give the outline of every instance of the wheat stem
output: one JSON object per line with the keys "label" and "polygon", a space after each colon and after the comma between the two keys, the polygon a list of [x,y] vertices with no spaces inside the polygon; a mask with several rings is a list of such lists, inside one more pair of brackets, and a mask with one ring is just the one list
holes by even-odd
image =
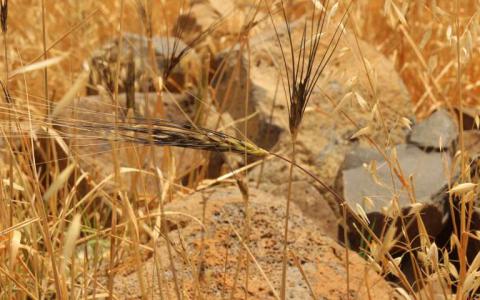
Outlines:
{"label": "wheat stem", "polygon": [[282,300],[286,299],[287,270],[288,258],[288,242],[289,226],[290,206],[292,194],[293,169],[295,165],[296,155],[296,142],[297,138],[296,134],[292,134],[292,157],[290,165],[289,173],[288,186],[287,198],[286,209],[284,235],[284,246],[283,250],[282,271],[281,298]]}

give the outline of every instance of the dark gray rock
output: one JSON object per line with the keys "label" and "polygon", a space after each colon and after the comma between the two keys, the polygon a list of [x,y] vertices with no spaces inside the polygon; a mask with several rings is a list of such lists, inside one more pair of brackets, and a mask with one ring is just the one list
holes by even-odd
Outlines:
{"label": "dark gray rock", "polygon": [[476,121],[475,119],[478,114],[478,109],[472,108],[466,108],[464,107],[461,112],[459,109],[454,109],[456,116],[459,121],[461,115],[462,117],[463,123],[463,127],[465,131],[478,131],[479,128],[477,126]]}
{"label": "dark gray rock", "polygon": [[[410,193],[379,154],[370,149],[358,148],[347,155],[340,180],[343,196],[350,206],[354,208],[358,205],[362,206],[368,217],[373,231],[379,236],[385,231],[384,226],[389,223],[397,223],[400,219],[391,218],[387,213],[390,204],[395,195],[402,215],[407,216],[410,211],[412,203]],[[430,236],[434,237],[441,232],[448,216],[443,199],[439,194],[447,183],[446,173],[444,169],[444,165],[450,165],[450,157],[446,156],[439,152],[425,152],[413,145],[400,145],[396,146],[398,161],[404,176],[405,182],[409,182],[409,176],[412,176],[415,194],[415,201],[422,204],[420,214]],[[353,227],[353,220],[349,220],[349,241],[353,249],[361,247],[361,238]],[[414,215],[406,218],[406,223],[411,223],[407,230],[409,237],[413,240],[418,234],[416,222]],[[376,179],[362,164],[369,164],[372,160],[376,160]],[[343,241],[343,232],[341,228],[339,236]],[[364,201],[367,196],[371,201]],[[397,228],[401,228],[401,223],[398,223]]]}
{"label": "dark gray rock", "polygon": [[435,112],[427,119],[413,127],[410,137],[410,142],[417,145],[422,148],[439,150],[442,149],[446,149],[452,146],[453,142],[458,138],[458,132],[457,125],[446,110],[440,109]]}
{"label": "dark gray rock", "polygon": [[480,157],[480,130],[471,130],[469,131],[465,131],[464,134],[464,140],[465,150],[468,155],[473,158]]}
{"label": "dark gray rock", "polygon": [[[447,225],[438,237],[436,238],[435,243],[441,248],[446,248],[450,247],[451,236],[455,233],[455,227],[458,229],[461,225],[461,217],[459,211],[460,211],[460,207],[459,203],[455,203],[455,208],[454,210],[455,214],[454,218],[450,217],[447,223]],[[472,237],[469,237],[468,245],[466,253],[466,257],[469,264],[471,264],[477,255],[480,251],[480,241]],[[480,231],[480,208],[474,207],[472,211],[471,219],[469,227],[469,233],[476,236],[476,232]],[[450,254],[450,261],[453,262],[457,269],[459,268],[458,259],[458,255],[457,251],[452,251]],[[477,206],[478,204],[478,198],[477,200]]]}
{"label": "dark gray rock", "polygon": [[[470,237],[469,242],[467,249],[467,259],[470,264],[471,264],[477,255],[480,251],[480,241],[476,239]],[[480,208],[477,207],[473,209],[473,211],[472,218],[470,227],[470,231],[474,236],[476,232],[480,231]],[[478,201],[477,204],[478,206]]]}
{"label": "dark gray rock", "polygon": [[[470,218],[468,230],[471,235],[469,238],[466,254],[467,259],[470,265],[472,263],[476,256],[480,251],[480,241],[472,237],[476,235],[480,230],[480,195],[477,191],[472,200],[473,205]],[[450,247],[451,235],[456,234],[456,230],[461,227],[461,219],[466,217],[461,215],[461,196],[455,194],[452,198],[453,207],[452,212],[455,214],[448,219],[448,226],[446,226],[441,235],[437,238],[436,243],[439,247]],[[472,182],[478,183],[480,176],[480,157],[472,157],[469,163],[470,167],[470,177],[472,178]],[[458,261],[457,251],[453,251],[450,256],[450,260],[456,264]],[[442,195],[447,206],[450,205],[449,196],[446,192]]]}

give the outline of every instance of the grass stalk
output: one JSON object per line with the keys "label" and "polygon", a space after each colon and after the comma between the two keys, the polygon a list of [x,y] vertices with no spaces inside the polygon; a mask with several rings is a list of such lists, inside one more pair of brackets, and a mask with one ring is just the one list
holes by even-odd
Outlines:
{"label": "grass stalk", "polygon": [[296,159],[296,144],[297,138],[296,133],[292,133],[291,138],[292,144],[292,148],[291,161],[289,171],[288,186],[286,207],[284,229],[284,233],[282,267],[282,281],[280,295],[280,299],[286,299],[287,272],[288,256],[289,251],[288,250],[288,242],[289,226],[290,206],[292,195],[293,171]]}
{"label": "grass stalk", "polygon": [[[462,75],[461,49],[460,40],[461,33],[460,30],[460,4],[458,0],[455,0],[455,29],[457,37],[455,45],[457,67],[456,78],[456,94],[459,107],[459,139],[460,147],[461,171],[460,178],[461,182],[466,182],[467,178],[467,165],[464,141],[463,118],[463,108],[462,85],[461,79]],[[466,195],[462,194],[460,201],[460,230],[459,234],[460,246],[457,250],[459,255],[459,262],[460,268],[459,277],[458,290],[463,291],[466,278],[468,265],[467,258],[468,233],[467,222],[468,217],[467,214],[467,205],[463,198]],[[457,299],[465,298],[461,291],[457,294]]]}
{"label": "grass stalk", "polygon": [[[2,84],[4,99],[9,105],[13,105],[10,101],[8,85],[9,69],[7,35],[7,27],[8,5],[8,1],[3,1],[0,7],[1,26],[4,48],[4,61],[5,85],[2,81],[1,85]],[[15,158],[10,151],[8,156],[9,166],[9,199],[7,202],[7,208],[4,216],[6,220],[4,224],[0,224],[1,229],[4,225],[8,228],[13,226],[13,219],[14,207],[13,209],[14,201],[14,191],[13,187],[14,177],[14,160]],[[12,296],[14,286],[13,282],[8,284],[6,295],[9,299],[13,297]],[[9,130],[13,129],[12,128],[12,121],[11,116],[9,113],[8,122]],[[7,247],[6,256],[12,259],[11,252],[11,247]],[[9,262],[11,267],[9,271],[13,274],[14,272],[14,265],[12,261]],[[9,144],[14,145],[10,139]]]}
{"label": "grass stalk", "polygon": [[347,233],[347,210],[345,205],[342,206],[343,218],[343,225],[344,227],[343,234],[344,232],[345,249],[346,277],[346,290],[347,300],[351,299],[350,298],[350,270],[349,251],[349,247]]}
{"label": "grass stalk", "polygon": [[[112,233],[110,237],[109,269],[107,283],[107,287],[109,295],[109,300],[113,299],[114,295],[115,258],[117,253],[116,244],[117,229],[116,225],[117,221],[116,198],[112,203],[112,210],[111,223]],[[115,140],[112,144],[112,158],[114,165],[115,183],[116,181],[118,187],[121,186],[121,180],[118,159],[118,145]],[[118,102],[119,79],[120,65],[120,58],[118,58],[115,66],[114,89],[113,97],[116,107],[119,107]],[[125,1],[121,0],[120,3],[118,36],[120,37],[119,48],[123,47],[122,46],[123,39],[121,38],[124,24],[124,9]],[[119,111],[115,108],[114,115],[114,122],[115,134],[116,136],[119,117],[118,115]]]}
{"label": "grass stalk", "polygon": [[313,300],[317,300],[318,298],[315,294],[313,287],[304,270],[298,258],[293,251],[290,251],[290,253],[293,259],[293,261],[295,265],[300,272],[303,279],[306,283],[310,293]]}
{"label": "grass stalk", "polygon": [[[248,246],[250,239],[250,229],[251,215],[249,203],[249,196],[248,185],[247,180],[243,181],[237,179],[237,185],[239,186],[244,202],[245,209],[244,240],[246,245]],[[244,101],[244,105],[245,119],[243,125],[244,137],[247,138],[248,136],[248,117],[250,98],[250,82],[251,81],[247,80],[246,89],[247,92]],[[248,255],[246,255],[245,260],[245,290],[244,299],[247,300],[249,292],[250,260]],[[248,40],[248,34],[250,31],[250,27],[249,29],[245,30],[246,40],[247,38],[246,45],[248,55],[247,78],[252,78],[250,77],[251,67],[251,53],[250,44]],[[248,154],[245,150],[243,160],[244,158],[244,165],[248,165]],[[256,11],[252,19],[251,25],[256,15]],[[245,172],[245,178],[249,175]]]}
{"label": "grass stalk", "polygon": [[[48,225],[48,215],[42,198],[37,199],[37,209],[42,221],[43,236],[47,251],[49,254],[51,262],[57,296],[61,299],[66,299],[66,290],[63,283],[62,276],[58,271],[55,252],[52,243]],[[45,0],[41,0],[41,7],[42,38],[43,54],[43,58],[48,60],[47,46],[47,42],[46,38],[47,34],[46,29],[46,11]],[[46,67],[43,71],[44,77],[44,95],[47,106],[47,115],[50,115],[50,109],[48,83],[48,72]],[[50,185],[51,170],[49,164],[46,167],[46,186]],[[51,145],[47,143],[47,156],[49,160],[50,158]]]}

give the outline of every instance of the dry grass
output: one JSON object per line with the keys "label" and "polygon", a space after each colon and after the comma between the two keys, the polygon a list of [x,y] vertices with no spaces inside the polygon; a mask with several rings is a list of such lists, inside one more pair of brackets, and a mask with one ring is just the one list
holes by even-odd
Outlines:
{"label": "dry grass", "polygon": [[[343,24],[356,41],[362,39],[373,44],[392,60],[412,97],[416,114],[420,119],[441,106],[478,117],[479,106],[479,9],[477,1],[412,1],[388,0],[326,1],[306,1],[299,3],[284,1],[240,1],[236,4],[247,12],[241,16],[225,12],[204,29],[175,27],[180,11],[188,16],[190,5],[187,1],[32,1],[24,0],[8,1],[8,17],[4,0],[0,13],[5,51],[1,56],[3,97],[0,112],[3,144],[0,189],[0,299],[20,299],[118,297],[113,291],[113,277],[118,266],[131,261],[139,267],[138,276],[144,300],[150,297],[141,266],[147,252],[154,257],[159,275],[162,265],[169,265],[173,278],[157,275],[161,298],[201,298],[201,265],[191,267],[197,279],[194,295],[185,296],[173,262],[168,236],[162,231],[168,227],[163,204],[174,201],[177,195],[204,187],[210,154],[203,152],[193,158],[191,170],[180,176],[177,161],[186,158],[170,147],[243,154],[245,167],[234,171],[227,154],[226,163],[230,169],[213,183],[232,176],[243,194],[246,214],[243,233],[235,232],[243,247],[237,258],[235,282],[250,278],[240,278],[240,266],[253,261],[262,271],[248,247],[249,225],[249,188],[242,179],[249,167],[247,155],[270,159],[279,157],[291,164],[290,177],[296,166],[332,193],[346,216],[350,213],[363,227],[366,256],[372,267],[383,274],[397,277],[404,287],[397,289],[406,298],[433,299],[436,288],[447,298],[455,293],[458,299],[473,297],[479,288],[480,254],[472,262],[466,259],[468,242],[479,239],[478,233],[470,230],[471,216],[478,193],[478,181],[463,144],[463,130],[461,126],[460,145],[454,163],[461,176],[450,178],[450,208],[459,218],[448,249],[440,249],[429,240],[418,211],[413,212],[420,234],[420,245],[401,234],[409,225],[393,200],[389,213],[400,220],[402,228],[385,228],[381,236],[375,236],[368,226],[368,218],[361,207],[348,208],[340,195],[295,160],[296,137],[310,96],[337,45],[343,26],[325,41],[322,34],[324,22]],[[289,100],[289,123],[292,136],[292,160],[263,149],[247,139],[248,100],[238,105],[246,115],[232,125],[245,124],[236,136],[220,132],[222,114],[235,78],[228,80],[225,99],[207,100],[215,89],[208,80],[224,75],[211,73],[209,57],[234,45],[241,55],[250,55],[249,35],[257,22],[273,22],[279,45],[285,45],[279,27],[307,16],[315,21],[305,26],[298,45],[288,29],[287,47],[281,49],[284,59],[282,84]],[[155,65],[146,72],[154,86],[156,108],[145,118],[134,117],[133,106],[122,106],[118,99],[122,88],[120,62],[116,61],[110,66],[112,87],[107,93],[111,99],[109,115],[85,108],[80,112],[73,101],[85,92],[88,77],[83,64],[101,44],[126,32],[137,33],[144,36],[178,36],[201,54],[191,71],[195,75],[186,85],[176,85],[170,77],[176,66],[188,59],[187,51],[172,51],[163,72]],[[169,84],[186,91],[191,85],[197,88],[198,105],[193,119],[187,116],[187,123],[162,120]],[[85,162],[106,153],[82,153],[75,143],[90,140],[109,147],[107,153],[115,166],[108,175],[90,174],[82,167]],[[385,157],[393,176],[397,177],[409,193],[412,207],[416,207],[415,191],[407,174],[403,174],[395,155],[387,156],[386,147],[370,138],[372,127],[359,128],[355,136],[364,139]],[[400,240],[412,263],[416,282],[425,287],[420,294],[399,268],[401,258],[391,256],[390,251]],[[314,293],[295,255],[289,251],[285,242],[283,279],[279,295],[262,272],[275,297],[285,299],[287,257],[292,256],[314,298]],[[376,98],[370,107],[373,119],[389,137],[380,102]],[[377,78],[368,61],[361,56],[372,94],[376,95]],[[73,115],[66,117],[61,113],[67,109],[98,117],[98,122],[87,121]],[[213,129],[205,129],[204,125],[213,106],[219,113]],[[165,241],[170,261],[161,261],[156,245]],[[122,150],[134,158],[129,167],[122,166],[119,160]],[[149,181],[155,183],[155,192],[148,194],[145,187]],[[154,62],[155,58],[149,41],[147,59]],[[459,258],[455,265],[448,257],[455,251]],[[288,237],[288,204],[285,224],[285,241]],[[316,51],[325,42],[329,50],[323,53]],[[140,161],[151,161],[155,168],[146,168]],[[340,104],[332,113],[343,114]],[[188,183],[182,182],[179,177],[188,177]],[[288,191],[289,204],[292,187],[290,183]],[[125,174],[132,175],[127,184]],[[320,2],[326,9],[322,14]]]}

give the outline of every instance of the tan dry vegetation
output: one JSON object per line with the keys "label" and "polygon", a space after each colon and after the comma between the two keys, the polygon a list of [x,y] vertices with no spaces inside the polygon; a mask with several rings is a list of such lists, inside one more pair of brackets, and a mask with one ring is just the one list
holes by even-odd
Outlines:
{"label": "tan dry vegetation", "polygon": [[[360,10],[355,13],[359,33],[363,39],[373,42],[384,54],[392,58],[399,73],[402,77],[415,103],[415,111],[420,117],[424,116],[440,106],[456,107],[460,105],[457,81],[457,40],[455,36],[459,35],[460,59],[462,63],[460,89],[464,105],[478,110],[479,100],[476,95],[478,91],[478,47],[474,46],[478,43],[478,3],[474,1],[419,1],[412,3],[393,1],[359,1]],[[457,34],[457,15],[458,19],[459,34]],[[458,14],[456,6],[458,2]]]}
{"label": "tan dry vegetation", "polygon": [[[282,298],[375,299],[396,297],[423,299],[448,296],[461,299],[478,292],[480,257],[467,261],[467,241],[478,242],[478,233],[469,230],[473,199],[478,196],[477,179],[471,176],[467,150],[456,154],[458,178],[451,175],[450,194],[460,197],[460,225],[449,244],[453,250],[440,249],[428,239],[418,214],[419,247],[408,241],[401,245],[414,263],[414,283],[401,272],[398,258],[389,254],[398,239],[393,228],[385,228],[383,235],[365,237],[362,258],[325,236],[336,236],[327,231],[349,213],[368,231],[368,221],[362,207],[345,207],[342,197],[333,190],[333,183],[352,136],[375,149],[387,159],[392,174],[414,195],[409,179],[397,166],[396,156],[386,154],[388,146],[404,141],[412,99],[413,112],[420,120],[442,105],[453,111],[465,111],[477,121],[479,108],[479,4],[475,1],[447,1],[353,0],[344,25],[337,27],[350,2],[332,0],[327,8],[328,21],[318,49],[325,50],[336,28],[347,28],[334,55],[312,90],[312,97],[304,115],[288,116],[288,75],[292,67],[288,49],[284,52],[287,63],[284,67],[279,44],[288,44],[279,1],[159,1],[147,0],[97,1],[17,1],[8,1],[8,30],[5,41],[6,53],[0,52],[2,79],[15,104],[1,103],[2,141],[0,197],[0,299],[90,299],[94,298],[193,299],[215,298],[248,299]],[[98,96],[85,98],[87,79],[85,65],[94,52],[107,42],[128,32],[146,36],[172,36],[177,25],[185,25],[179,38],[188,44],[194,40],[192,52],[180,62],[178,68],[190,77],[184,82],[176,82],[150,63],[145,75],[154,87],[147,91],[137,83],[137,104],[146,103],[142,109],[126,110],[126,97],[120,87],[128,63],[110,61],[114,90],[99,89],[98,104],[89,102]],[[301,25],[292,29],[295,52],[301,48],[303,22],[320,1],[285,1],[286,19]],[[345,141],[329,157],[315,148],[331,142],[321,133],[336,129]],[[270,131],[261,131],[261,112],[283,131],[275,139]],[[252,103],[254,85],[264,85],[263,100]],[[48,108],[58,107],[57,123],[46,117]],[[136,119],[135,117],[168,117],[173,123]],[[333,80],[350,93],[350,98],[337,94]],[[291,226],[284,212],[292,199]],[[458,252],[459,262],[450,263],[448,252]],[[404,219],[393,203],[390,213]],[[177,21],[180,13],[188,15],[186,24]],[[34,70],[11,73],[31,64]],[[465,149],[462,133],[458,150]],[[142,58],[151,63],[151,51]],[[317,41],[314,33],[308,43]]]}

